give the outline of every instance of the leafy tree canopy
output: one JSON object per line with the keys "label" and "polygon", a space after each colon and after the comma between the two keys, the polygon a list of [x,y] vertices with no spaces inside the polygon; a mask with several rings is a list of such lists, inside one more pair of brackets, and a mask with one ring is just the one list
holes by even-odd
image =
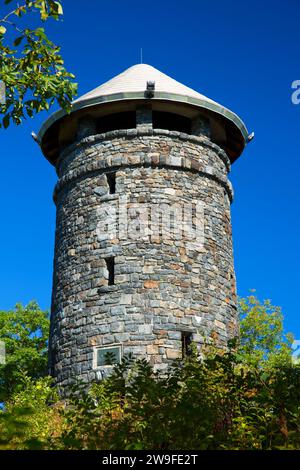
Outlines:
{"label": "leafy tree canopy", "polygon": [[0,402],[7,400],[9,396],[17,390],[23,387],[24,373],[33,378],[37,378],[47,373],[47,348],[49,329],[49,315],[47,311],[42,311],[36,303],[32,301],[26,307],[19,303],[12,311],[0,311],[0,341],[4,341],[6,354],[5,363],[0,365]]}
{"label": "leafy tree canopy", "polygon": [[251,295],[239,301],[240,327],[240,352],[243,358],[246,362],[259,365],[270,366],[276,365],[277,363],[281,364],[285,361],[289,364],[291,356],[291,345],[293,341],[293,334],[284,334],[283,323],[283,315],[280,307],[274,306],[271,304],[270,300],[266,300],[262,303],[257,299],[255,295]]}
{"label": "leafy tree canopy", "polygon": [[47,0],[25,0],[20,4],[12,0],[4,0],[8,11],[0,20],[0,79],[6,86],[6,103],[0,104],[0,114],[2,114],[2,127],[7,128],[11,121],[16,124],[21,124],[22,120],[27,116],[31,117],[42,110],[48,110],[52,104],[56,102],[68,112],[71,108],[71,101],[77,90],[77,84],[71,82],[75,76],[65,69],[63,60],[60,54],[60,47],[53,43],[47,36],[43,27],[34,27],[37,14],[42,24],[50,18],[58,20],[62,17],[63,11],[61,1]]}

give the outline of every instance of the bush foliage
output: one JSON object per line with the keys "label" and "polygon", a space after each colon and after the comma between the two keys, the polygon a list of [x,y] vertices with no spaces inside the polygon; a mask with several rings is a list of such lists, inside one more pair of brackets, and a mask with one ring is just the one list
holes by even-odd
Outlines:
{"label": "bush foliage", "polygon": [[158,376],[146,360],[134,360],[130,357],[124,358],[121,364],[115,367],[111,375],[101,382],[92,384],[88,391],[82,383],[74,386],[67,399],[60,398],[49,377],[33,380],[27,376],[23,376],[23,387],[10,397],[0,415],[0,449],[102,449],[106,450],[125,449],[181,450],[210,449],[300,449],[300,366],[292,361],[291,336],[284,337],[282,326],[282,313],[268,302],[261,304],[252,296],[240,302],[241,320],[241,331],[240,340],[231,341],[226,351],[219,350],[207,343],[200,358],[196,352],[184,360],[174,363],[165,377]]}

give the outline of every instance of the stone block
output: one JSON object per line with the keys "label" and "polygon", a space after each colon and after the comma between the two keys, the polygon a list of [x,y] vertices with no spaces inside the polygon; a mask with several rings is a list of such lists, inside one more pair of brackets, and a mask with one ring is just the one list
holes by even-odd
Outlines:
{"label": "stone block", "polygon": [[159,287],[159,282],[154,280],[148,280],[144,281],[144,287],[147,289],[154,289]]}
{"label": "stone block", "polygon": [[182,352],[179,350],[174,350],[169,348],[167,349],[166,350],[166,354],[167,358],[172,360],[179,359],[182,357]]}

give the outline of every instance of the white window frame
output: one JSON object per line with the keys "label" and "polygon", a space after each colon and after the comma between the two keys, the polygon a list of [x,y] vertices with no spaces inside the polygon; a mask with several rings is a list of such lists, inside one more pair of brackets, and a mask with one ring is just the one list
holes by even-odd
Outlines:
{"label": "white window frame", "polygon": [[[111,368],[118,364],[120,364],[123,356],[123,350],[122,345],[121,343],[117,343],[115,344],[110,344],[107,346],[102,345],[100,346],[94,346],[93,351],[93,369]],[[97,362],[98,350],[104,349],[108,351],[109,353],[109,349],[116,349],[114,348],[119,348],[120,354],[120,361],[110,365],[97,365]]]}

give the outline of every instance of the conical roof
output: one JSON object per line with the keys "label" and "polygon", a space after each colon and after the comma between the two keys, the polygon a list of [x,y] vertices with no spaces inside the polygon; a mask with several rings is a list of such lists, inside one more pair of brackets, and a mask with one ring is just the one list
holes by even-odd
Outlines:
{"label": "conical roof", "polygon": [[218,105],[216,102],[177,81],[150,65],[146,64],[138,64],[133,66],[132,66],[108,81],[77,99],[75,103],[81,102],[88,99],[120,93],[145,92],[147,81],[155,81],[155,92],[161,92],[180,95],[203,100]]}
{"label": "conical roof", "polygon": [[[148,64],[136,64],[118,75],[75,100],[71,112],[71,117],[77,117],[89,108],[90,110],[107,105],[122,103],[126,106],[138,101],[149,101],[149,96],[145,93],[147,88],[147,82],[155,82],[154,94],[151,98],[151,102],[159,102],[166,108],[172,102],[183,109],[183,105],[195,110],[199,109],[204,113],[217,116],[222,122],[227,134],[227,149],[233,162],[239,156],[248,140],[248,132],[244,123],[237,115],[225,107],[196,91],[182,84]],[[37,139],[46,157],[53,163],[57,157],[59,150],[59,145],[56,137],[59,131],[60,126],[68,126],[65,120],[70,118],[64,110],[58,110],[45,121],[38,134]]]}

